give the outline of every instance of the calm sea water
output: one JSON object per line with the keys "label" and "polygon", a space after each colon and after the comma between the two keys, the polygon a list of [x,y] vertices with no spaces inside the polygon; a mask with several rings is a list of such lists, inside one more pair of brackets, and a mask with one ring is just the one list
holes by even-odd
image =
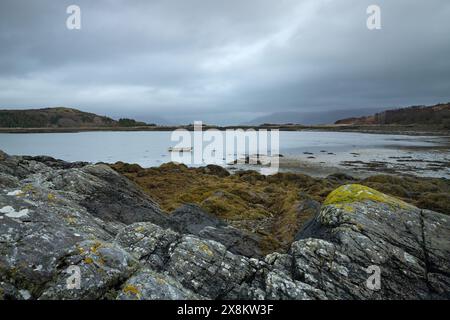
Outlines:
{"label": "calm sea water", "polygon": [[[80,161],[113,163],[119,161],[138,164],[144,167],[158,166],[162,163],[171,161],[171,155],[168,148],[177,144],[171,140],[171,132],[80,132],[81,133],[0,134],[0,149],[11,155],[46,155],[69,161]],[[320,156],[329,152],[338,156],[356,151],[365,150],[369,155],[373,154],[374,159],[385,150],[399,155],[417,152],[423,153],[425,149],[439,146],[446,142],[443,138],[433,137],[354,133],[330,132],[280,132],[280,153],[287,157],[300,157],[308,153]],[[336,161],[336,157],[327,159],[323,156],[318,158],[321,163]],[[212,162],[207,157],[205,163]],[[250,149],[249,153],[257,151]]]}

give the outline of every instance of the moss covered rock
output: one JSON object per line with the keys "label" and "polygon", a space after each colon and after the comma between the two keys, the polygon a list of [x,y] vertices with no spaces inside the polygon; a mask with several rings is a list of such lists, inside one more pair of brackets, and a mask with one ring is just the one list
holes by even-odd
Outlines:
{"label": "moss covered rock", "polygon": [[336,189],[330,193],[324,201],[324,205],[348,205],[357,202],[363,202],[369,200],[375,202],[379,202],[391,205],[397,207],[402,208],[406,208],[411,205],[409,205],[403,201],[398,199],[394,197],[389,196],[369,187],[358,184],[351,184],[347,185],[344,185]]}

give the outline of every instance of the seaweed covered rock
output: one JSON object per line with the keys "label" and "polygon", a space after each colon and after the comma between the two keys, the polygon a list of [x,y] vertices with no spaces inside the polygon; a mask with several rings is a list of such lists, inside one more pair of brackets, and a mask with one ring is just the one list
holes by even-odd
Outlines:
{"label": "seaweed covered rock", "polygon": [[226,169],[221,166],[216,165],[212,165],[210,164],[200,169],[203,173],[213,175],[220,177],[225,177],[230,176],[230,173]]}

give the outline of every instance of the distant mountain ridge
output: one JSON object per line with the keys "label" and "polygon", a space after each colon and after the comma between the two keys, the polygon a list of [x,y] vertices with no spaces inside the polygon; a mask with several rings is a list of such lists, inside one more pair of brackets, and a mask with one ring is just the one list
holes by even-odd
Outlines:
{"label": "distant mountain ridge", "polygon": [[382,109],[364,108],[359,109],[345,109],[321,111],[314,111],[306,112],[292,111],[278,112],[256,118],[248,122],[244,123],[244,125],[278,124],[293,124],[310,125],[327,124],[332,123],[338,119],[345,117],[360,116],[366,114],[368,115],[378,111],[382,111]]}
{"label": "distant mountain ridge", "polygon": [[136,121],[132,119],[119,119],[118,121],[108,117],[81,111],[73,108],[61,107],[56,107],[52,108],[33,109],[13,110],[0,110],[0,127],[5,128],[75,128],[98,127],[119,127],[142,126],[148,125],[145,123]]}
{"label": "distant mountain ridge", "polygon": [[336,121],[335,124],[360,125],[392,125],[396,124],[401,125],[410,125],[414,124],[431,125],[442,125],[446,127],[450,127],[450,102],[448,103],[443,103],[431,106],[414,106],[403,108],[388,110],[368,116],[347,118]]}

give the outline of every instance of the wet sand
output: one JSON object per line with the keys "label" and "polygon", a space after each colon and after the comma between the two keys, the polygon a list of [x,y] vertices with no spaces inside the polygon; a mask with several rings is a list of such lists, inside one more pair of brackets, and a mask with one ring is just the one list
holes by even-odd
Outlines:
{"label": "wet sand", "polygon": [[[331,151],[324,149],[319,151],[315,150],[306,150],[300,153],[287,155],[279,158],[279,172],[296,172],[305,174],[316,177],[325,177],[331,174],[338,173],[344,173],[359,178],[365,178],[372,175],[382,173],[386,174],[401,175],[405,174],[423,177],[430,177],[450,179],[450,143],[445,139],[440,141],[440,145],[430,146],[388,146],[373,148],[356,148],[349,150],[337,151],[335,150]],[[259,166],[246,164],[244,165],[234,166],[233,171],[240,169],[254,169]]]}

